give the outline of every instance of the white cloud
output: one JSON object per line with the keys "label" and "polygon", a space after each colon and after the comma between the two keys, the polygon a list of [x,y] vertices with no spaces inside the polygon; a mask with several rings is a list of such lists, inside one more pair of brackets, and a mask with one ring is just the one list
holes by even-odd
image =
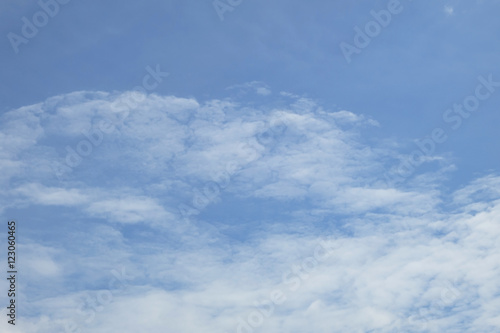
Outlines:
{"label": "white cloud", "polygon": [[[97,332],[120,328],[124,332],[132,332],[142,323],[152,332],[168,329],[186,333],[197,327],[207,332],[226,330],[235,333],[239,317],[245,319],[256,309],[254,303],[269,300],[271,290],[280,289],[286,296],[286,302],[275,306],[272,314],[258,329],[263,332],[292,330],[325,332],[338,331],[366,331],[378,329],[384,332],[393,330],[406,331],[418,328],[425,320],[431,333],[444,330],[471,329],[496,330],[495,294],[499,291],[497,264],[500,254],[497,248],[499,232],[489,233],[490,229],[483,230],[484,225],[497,224],[500,208],[497,204],[494,210],[479,218],[448,215],[447,234],[458,233],[460,242],[450,242],[447,236],[432,236],[426,226],[417,230],[393,233],[376,232],[366,236],[344,236],[342,244],[327,261],[321,262],[309,270],[290,275],[300,281],[297,290],[292,290],[293,283],[283,280],[282,275],[295,265],[299,265],[313,255],[318,240],[302,235],[277,236],[270,235],[249,247],[245,245],[233,246],[233,254],[203,247],[172,252],[167,250],[161,254],[142,257],[143,263],[149,267],[147,283],[134,284],[127,293],[117,293],[110,304],[106,304],[93,321],[83,327]],[[170,281],[186,282],[186,286],[170,290],[159,288],[158,284],[168,285]],[[141,320],[134,319],[133,315],[141,315]],[[468,228],[461,228],[465,222]],[[191,325],[184,325],[187,319]]]}
{"label": "white cloud", "polygon": [[[26,290],[41,289],[24,317],[24,332],[55,332],[71,321],[84,331],[101,332],[119,331],[236,332],[239,324],[257,312],[255,303],[271,299],[272,292],[279,289],[287,300],[277,306],[255,331],[338,332],[402,332],[416,330],[425,324],[429,332],[498,331],[498,310],[500,242],[500,204],[498,188],[500,177],[493,174],[479,178],[451,194],[442,191],[437,175],[442,169],[420,174],[399,188],[380,184],[387,157],[398,160],[397,144],[375,147],[362,143],[360,128],[377,125],[366,117],[348,111],[328,112],[311,99],[296,97],[288,106],[277,109],[243,106],[234,101],[215,100],[204,102],[170,96],[148,95],[133,109],[115,113],[110,109],[113,101],[130,95],[78,92],[4,114],[0,135],[9,140],[0,142],[4,182],[12,185],[0,195],[12,211],[38,208],[41,219],[52,218],[66,228],[64,239],[32,241],[27,249],[30,259],[25,262]],[[224,203],[227,197],[247,203],[266,201],[275,203],[271,217],[265,211],[244,216],[251,232],[239,237],[228,236],[234,226],[202,212],[207,206],[197,207],[202,213],[191,217],[191,223],[182,223],[177,209],[180,202],[194,205],[210,179],[220,187],[208,201]],[[103,134],[101,143],[62,179],[57,179],[49,167],[53,162],[65,163],[64,147],[86,139],[80,132],[102,119],[111,119],[117,129]],[[334,236],[335,252],[326,260],[313,259],[324,235]],[[235,207],[224,206],[237,221],[247,213]],[[90,302],[110,292],[113,298],[100,301],[93,310]],[[129,278],[117,279],[122,266]],[[61,288],[53,289],[50,278],[58,282]],[[32,172],[27,166],[45,166]]]}
{"label": "white cloud", "polygon": [[30,199],[32,203],[44,205],[49,205],[70,206],[79,205],[88,201],[88,197],[76,189],[68,189],[52,187],[45,187],[40,184],[34,183],[28,183],[30,184],[25,184],[14,190],[15,193]]}
{"label": "white cloud", "polygon": [[245,94],[249,91],[252,91],[259,95],[264,96],[272,95],[271,94],[272,92],[270,88],[265,83],[258,81],[251,81],[253,82],[249,82],[242,84],[233,85],[227,88],[225,88],[229,90],[236,89],[238,90],[240,94]]}
{"label": "white cloud", "polygon": [[61,263],[58,263],[56,256],[60,252],[53,248],[32,244],[25,244],[22,248],[23,261],[22,265],[23,271],[28,276],[37,276],[40,278],[58,278],[61,274]]}
{"label": "white cloud", "polygon": [[118,199],[110,199],[93,202],[87,209],[90,214],[113,221],[125,223],[150,222],[153,221],[157,223],[160,221],[168,222],[173,220],[173,215],[165,211],[163,207],[154,200],[146,197],[128,196]]}

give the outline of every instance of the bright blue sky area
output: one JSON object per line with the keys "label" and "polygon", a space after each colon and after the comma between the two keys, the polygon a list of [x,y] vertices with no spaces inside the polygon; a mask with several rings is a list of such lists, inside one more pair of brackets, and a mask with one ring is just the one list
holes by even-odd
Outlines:
{"label": "bright blue sky area", "polygon": [[[220,19],[212,1],[69,1],[15,53],[8,36],[12,32],[22,37],[23,17],[31,21],[42,10],[38,2],[5,0],[0,5],[0,186],[0,220],[17,219],[19,224],[20,254],[20,324],[15,328],[1,320],[1,332],[139,332],[415,332],[495,332],[500,330],[499,303],[500,186],[498,144],[500,137],[499,0],[365,1],[227,0],[235,6]],[[365,29],[374,19],[370,11],[379,12],[397,6],[387,25],[347,62],[340,45],[356,46],[356,28]],[[428,140],[439,127],[447,139],[424,156],[414,141]],[[274,291],[283,291],[287,301],[276,302],[269,317],[254,303],[272,299]],[[465,101],[479,101],[479,109],[463,116],[445,110]],[[131,92],[137,85],[149,87],[146,95]],[[404,175],[404,164],[418,164],[414,171]],[[151,71],[162,72],[155,82]],[[320,251],[333,248],[325,258]]]}

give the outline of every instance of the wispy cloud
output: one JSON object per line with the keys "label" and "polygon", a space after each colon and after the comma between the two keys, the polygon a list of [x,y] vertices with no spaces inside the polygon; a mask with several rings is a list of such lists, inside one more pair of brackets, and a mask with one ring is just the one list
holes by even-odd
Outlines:
{"label": "wispy cloud", "polygon": [[447,16],[451,16],[454,15],[454,8],[455,7],[451,6],[448,5],[444,7],[444,11]]}
{"label": "wispy cloud", "polygon": [[236,90],[241,94],[245,94],[251,91],[259,95],[266,96],[270,95],[272,92],[269,86],[263,82],[257,81],[251,81],[253,82],[249,82],[242,84],[233,85],[225,89],[230,90]]}
{"label": "wispy cloud", "polygon": [[[64,179],[57,179],[51,166],[65,161],[65,147],[86,139],[81,132],[100,119],[115,119],[110,106],[120,95],[103,93],[78,92],[8,112],[2,118],[0,146],[6,172],[1,177],[13,186],[1,194],[9,214],[34,206],[40,211],[39,220],[53,219],[66,233],[57,243],[48,236],[44,241],[25,235],[30,259],[23,262],[25,290],[43,290],[25,309],[23,332],[52,332],[70,327],[96,332],[177,331],[238,332],[238,328],[261,332],[292,331],[302,332],[411,331],[425,327],[430,332],[479,330],[492,332],[499,328],[497,312],[499,243],[500,178],[492,172],[449,194],[435,176],[441,169],[417,173],[405,185],[390,186],[381,179],[388,160],[398,160],[397,144],[369,145],[363,138],[365,128],[384,125],[353,111],[329,111],[313,100],[293,95],[286,106],[247,106],[241,100],[198,100],[171,96],[149,95],[111,132],[103,136],[102,142]],[[318,246],[326,237],[335,249],[326,260],[317,260]],[[197,203],[208,181],[218,186],[204,206]],[[200,211],[186,223],[178,209],[182,203]],[[214,176],[227,172],[224,184]],[[34,172],[28,166],[35,164],[43,167]],[[117,271],[128,278],[116,279]],[[55,280],[60,288],[52,289]]]}

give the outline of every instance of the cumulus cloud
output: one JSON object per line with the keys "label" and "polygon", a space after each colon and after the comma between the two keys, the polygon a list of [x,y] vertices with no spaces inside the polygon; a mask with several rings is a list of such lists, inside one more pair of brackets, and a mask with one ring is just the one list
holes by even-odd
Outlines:
{"label": "cumulus cloud", "polygon": [[[405,183],[395,187],[380,180],[390,160],[398,160],[397,145],[372,146],[362,140],[366,127],[383,125],[358,112],[326,110],[311,99],[285,94],[288,102],[277,107],[266,105],[249,105],[237,100],[198,100],[173,96],[143,95],[133,109],[120,101],[131,98],[130,93],[76,92],[4,113],[0,126],[1,180],[10,187],[1,193],[5,214],[15,215],[29,208],[39,212],[28,225],[37,233],[57,225],[59,237],[37,238],[35,234],[24,234],[29,240],[23,287],[28,291],[41,290],[25,307],[22,332],[88,331],[213,332],[326,332],[487,331],[498,331],[499,258],[500,177],[492,172],[449,194],[438,181],[439,169],[416,174]],[[3,321],[2,331],[10,332]],[[253,83],[249,87],[267,88]]]}

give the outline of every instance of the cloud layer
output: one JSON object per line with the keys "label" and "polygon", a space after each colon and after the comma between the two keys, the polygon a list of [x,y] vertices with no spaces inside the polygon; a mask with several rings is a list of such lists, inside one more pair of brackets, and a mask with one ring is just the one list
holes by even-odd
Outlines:
{"label": "cloud layer", "polygon": [[[22,332],[165,332],[414,332],[478,332],[499,330],[499,252],[500,176],[486,175],[451,193],[438,178],[448,174],[451,164],[443,156],[433,170],[416,174],[398,187],[384,182],[383,173],[398,163],[401,154],[389,140],[369,141],[366,132],[383,125],[360,114],[343,110],[329,111],[310,99],[283,93],[272,103],[246,103],[244,98],[206,101],[169,96],[80,91],[51,98],[44,102],[10,111],[1,116],[0,145],[2,215],[17,217],[23,228],[22,290],[20,328]],[[269,99],[272,90],[259,82],[239,86]],[[119,102],[131,98],[138,102],[134,108]],[[2,322],[2,331],[15,332]]]}

